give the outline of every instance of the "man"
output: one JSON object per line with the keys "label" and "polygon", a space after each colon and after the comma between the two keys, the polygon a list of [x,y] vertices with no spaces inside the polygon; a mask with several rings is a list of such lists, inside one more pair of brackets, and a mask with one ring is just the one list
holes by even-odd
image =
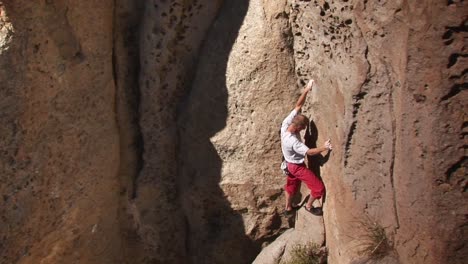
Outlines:
{"label": "man", "polygon": [[310,80],[304,89],[293,110],[284,120],[281,127],[281,140],[282,152],[287,163],[287,168],[289,172],[285,186],[286,200],[285,214],[293,214],[292,198],[299,188],[302,180],[310,190],[310,197],[305,207],[307,211],[315,215],[323,215],[321,207],[313,208],[313,202],[323,196],[325,189],[323,184],[319,178],[310,170],[305,166],[304,159],[306,155],[316,155],[332,149],[330,139],[325,142],[324,147],[314,148],[308,148],[300,139],[300,131],[307,128],[309,121],[307,117],[298,113],[301,109],[308,93],[312,88],[314,81]]}

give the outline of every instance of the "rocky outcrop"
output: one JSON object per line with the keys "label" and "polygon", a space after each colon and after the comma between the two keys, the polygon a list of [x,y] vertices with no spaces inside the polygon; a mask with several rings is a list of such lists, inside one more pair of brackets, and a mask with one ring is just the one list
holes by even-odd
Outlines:
{"label": "rocky outcrop", "polygon": [[355,257],[360,237],[366,237],[352,224],[368,216],[385,228],[402,263],[462,263],[467,254],[463,237],[467,230],[463,225],[467,207],[460,202],[466,199],[466,168],[466,153],[464,133],[466,117],[465,67],[466,4],[458,1],[428,2],[390,1],[294,1],[292,5],[291,17],[295,45],[296,71],[299,76],[317,76],[319,80],[318,96],[320,100],[312,107],[314,120],[322,132],[319,139],[329,134],[337,146],[328,165],[324,167],[325,182],[327,189],[325,223],[331,263],[347,263]]}
{"label": "rocky outcrop", "polygon": [[115,110],[115,88],[112,63],[113,29],[112,17],[113,1],[81,1],[67,4],[62,1],[2,1],[0,6],[2,39],[0,51],[1,113],[0,144],[1,148],[0,165],[1,174],[0,191],[2,198],[0,202],[0,239],[1,263],[72,263],[76,261],[83,263],[116,263],[121,261],[119,251],[121,239],[118,224],[119,181],[116,177],[119,163],[119,132],[117,128]]}
{"label": "rocky outcrop", "polygon": [[[0,3],[0,119],[0,166],[2,173],[0,184],[0,249],[3,263],[251,263],[262,248],[289,229],[294,227],[265,249],[287,250],[306,234],[319,234],[328,249],[330,263],[359,263],[367,261],[394,263],[462,263],[466,257],[466,91],[466,3],[462,1],[349,1],[345,0],[215,1],[201,0],[127,1],[48,1],[4,1]],[[307,144],[314,148],[330,137],[335,147],[329,158],[309,158],[309,166],[322,177],[327,189],[323,227],[313,232],[305,214],[296,221],[282,217],[284,179],[278,168],[281,158],[278,133],[279,125],[296,100],[302,85],[312,77],[319,84],[309,96],[303,112],[313,120],[307,134]],[[359,253],[368,235],[361,224],[370,221],[384,230],[388,251],[380,261]]]}
{"label": "rocky outcrop", "polygon": [[[260,249],[261,243],[288,226],[287,221],[279,216],[277,207],[281,193],[282,177],[271,163],[280,159],[277,150],[277,129],[264,129],[261,124],[279,124],[281,120],[280,114],[286,106],[278,103],[291,92],[280,87],[293,85],[291,51],[288,47],[287,19],[281,15],[286,7],[285,2],[266,8],[261,1],[245,2],[239,6],[239,1],[225,4],[206,40],[191,89],[182,107],[179,121],[180,131],[180,161],[183,201],[190,232],[190,245],[195,263],[228,263],[235,260],[240,263],[250,263]],[[271,35],[271,26],[276,28]]]}
{"label": "rocky outcrop", "polygon": [[274,240],[274,242],[265,247],[252,263],[253,264],[267,264],[290,263],[294,250],[299,246],[310,246],[315,245],[319,247],[325,244],[325,238],[323,218],[318,216],[313,216],[303,208],[297,211],[295,218],[295,227],[286,231],[280,236]]}
{"label": "rocky outcrop", "polygon": [[139,116],[139,123],[143,145],[142,162],[142,168],[134,182],[133,198],[131,204],[133,215],[144,252],[142,261],[159,261],[165,263],[183,263],[188,257],[187,246],[186,242],[188,234],[185,215],[182,209],[180,200],[183,196],[178,185],[180,181],[178,163],[178,148],[179,144],[177,122],[177,111],[193,77],[199,49],[207,31],[216,15],[220,5],[217,1],[157,1],[153,3],[144,1],[144,10],[142,17],[139,38],[139,58],[140,68],[138,85],[140,93]]}

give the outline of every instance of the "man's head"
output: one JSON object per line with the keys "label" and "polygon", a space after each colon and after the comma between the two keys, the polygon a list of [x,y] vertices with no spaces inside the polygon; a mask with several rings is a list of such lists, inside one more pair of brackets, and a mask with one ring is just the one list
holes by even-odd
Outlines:
{"label": "man's head", "polygon": [[292,125],[294,126],[297,131],[300,131],[306,128],[309,122],[309,119],[305,116],[301,114],[299,114],[295,116],[292,121]]}

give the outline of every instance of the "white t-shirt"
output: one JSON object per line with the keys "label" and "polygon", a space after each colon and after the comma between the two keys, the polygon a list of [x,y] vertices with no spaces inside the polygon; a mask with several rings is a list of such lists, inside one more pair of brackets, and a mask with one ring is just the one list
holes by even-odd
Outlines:
{"label": "white t-shirt", "polygon": [[304,160],[306,153],[309,149],[305,144],[301,142],[299,133],[292,133],[287,131],[287,129],[292,122],[293,118],[297,115],[297,111],[293,110],[283,121],[281,127],[281,142],[282,152],[286,161],[290,163],[300,164],[304,162]]}

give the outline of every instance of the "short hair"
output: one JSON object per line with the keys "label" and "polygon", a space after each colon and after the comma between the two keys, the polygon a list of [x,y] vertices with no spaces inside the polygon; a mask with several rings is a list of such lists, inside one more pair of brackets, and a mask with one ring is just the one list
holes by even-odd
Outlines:
{"label": "short hair", "polygon": [[301,114],[299,114],[295,116],[292,121],[293,124],[298,127],[300,126],[305,127],[307,127],[308,123],[309,123],[309,119],[305,116]]}

